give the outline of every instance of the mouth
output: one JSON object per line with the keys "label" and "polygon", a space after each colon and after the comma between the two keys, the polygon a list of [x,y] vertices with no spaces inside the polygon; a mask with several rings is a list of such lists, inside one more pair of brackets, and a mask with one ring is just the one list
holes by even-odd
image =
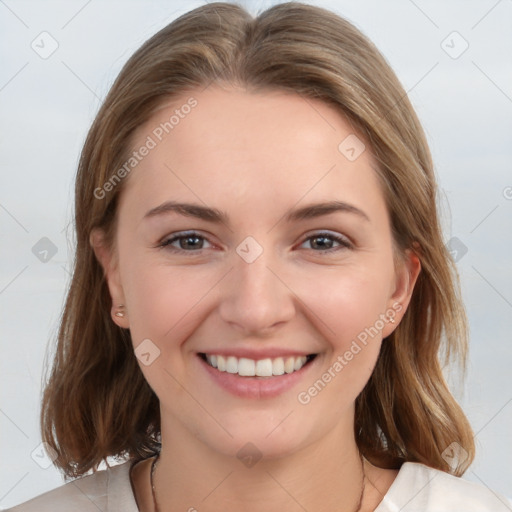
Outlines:
{"label": "mouth", "polygon": [[197,353],[196,360],[204,373],[210,377],[212,383],[238,398],[259,400],[275,398],[295,389],[307,378],[312,379],[314,374],[322,368],[322,359],[321,354],[292,354],[280,355],[278,351],[275,357],[267,357],[260,359],[253,359],[249,357],[237,357],[226,354],[204,353]]}
{"label": "mouth", "polygon": [[219,372],[224,372],[237,375],[240,377],[249,377],[265,379],[270,379],[299,372],[303,368],[308,365],[316,358],[318,354],[313,354],[297,356],[288,356],[272,358],[268,358],[256,360],[242,357],[240,358],[215,354],[198,353],[199,357],[209,366],[215,369]]}

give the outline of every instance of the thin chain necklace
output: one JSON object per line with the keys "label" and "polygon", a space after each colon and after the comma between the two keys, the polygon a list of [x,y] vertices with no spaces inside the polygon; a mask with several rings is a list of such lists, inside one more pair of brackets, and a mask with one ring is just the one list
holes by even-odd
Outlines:
{"label": "thin chain necklace", "polygon": [[[156,493],[154,483],[154,475],[158,459],[159,461],[159,453],[153,461],[151,468],[150,477],[150,481],[154,506],[154,512],[160,512],[156,497]],[[357,507],[353,512],[360,512],[365,489],[366,481],[366,475],[365,471],[363,457],[360,453],[361,464],[363,473],[361,488],[361,493]]]}

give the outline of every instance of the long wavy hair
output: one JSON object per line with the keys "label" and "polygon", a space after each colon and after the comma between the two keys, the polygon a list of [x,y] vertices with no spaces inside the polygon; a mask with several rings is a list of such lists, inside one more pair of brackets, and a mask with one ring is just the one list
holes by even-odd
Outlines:
{"label": "long wavy hair", "polygon": [[[112,304],[103,271],[88,241],[93,228],[101,228],[113,241],[117,205],[124,181],[106,191],[105,185],[129,158],[134,131],[165,101],[214,82],[241,86],[251,91],[281,90],[324,101],[339,111],[370,143],[392,224],[393,240],[400,253],[413,248],[422,266],[407,312],[393,333],[383,343],[374,372],[356,401],[355,432],[359,450],[375,466],[398,469],[406,461],[418,462],[461,476],[472,463],[475,451],[472,428],[443,377],[444,366],[457,361],[464,372],[466,367],[468,335],[457,270],[444,244],[437,211],[437,188],[431,155],[422,128],[406,94],[393,71],[374,45],[348,21],[325,9],[294,2],[274,6],[254,17],[238,5],[218,2],[202,6],[179,17],[146,41],[129,59],[112,86],[89,131],[81,155],[76,178],[75,201],[76,248],[73,273],[61,321],[53,362],[44,390],[41,412],[42,438],[55,453],[54,465],[69,479],[96,470],[109,457],[121,460],[145,459],[160,450],[160,415],[158,398],[147,383],[137,363],[129,332],[112,323],[110,312]],[[443,451],[454,442],[466,451],[455,468],[446,462]]]}

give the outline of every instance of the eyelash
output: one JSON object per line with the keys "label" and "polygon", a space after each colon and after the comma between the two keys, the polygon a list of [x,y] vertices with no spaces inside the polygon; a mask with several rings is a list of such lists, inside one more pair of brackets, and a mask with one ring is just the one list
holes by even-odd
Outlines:
{"label": "eyelash", "polygon": [[[194,250],[189,250],[173,247],[170,244],[181,239],[187,239],[185,238],[195,237],[203,240],[207,240],[207,238],[194,231],[189,232],[185,232],[177,234],[161,242],[158,246],[160,248],[164,248],[174,253],[191,253],[195,255],[200,255],[204,249]],[[320,238],[328,238],[340,244],[338,247],[320,250],[309,249],[315,252],[323,254],[337,252],[335,251],[346,249],[352,249],[353,245],[347,238],[327,232],[319,232],[305,238],[300,245],[311,239]]]}

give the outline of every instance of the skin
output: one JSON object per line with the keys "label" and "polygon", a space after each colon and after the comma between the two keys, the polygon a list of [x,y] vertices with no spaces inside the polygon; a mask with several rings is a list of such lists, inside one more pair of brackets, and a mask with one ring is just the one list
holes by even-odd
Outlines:
{"label": "skin", "polygon": [[[92,233],[91,242],[104,268],[113,302],[112,318],[119,326],[130,329],[134,348],[147,338],[160,350],[160,357],[140,369],[160,400],[161,412],[162,451],[155,480],[160,510],[232,510],[259,511],[264,500],[266,511],[353,511],[360,499],[362,470],[353,432],[354,402],[371,375],[384,339],[395,329],[406,310],[421,266],[417,257],[409,250],[395,266],[389,217],[367,141],[365,151],[352,163],[338,149],[339,143],[356,131],[334,108],[319,101],[277,91],[255,93],[233,87],[214,85],[167,102],[135,133],[134,149],[192,95],[199,104],[136,166],[123,185],[114,250],[108,251],[101,232]],[[274,398],[244,400],[220,388],[202,368],[196,354],[239,345],[255,347],[279,347],[319,354],[307,374],[294,388]],[[386,321],[369,343],[307,404],[298,403],[297,394],[306,390],[346,352],[357,335],[399,304],[394,323]],[[169,213],[144,218],[148,211],[169,200],[193,203],[226,211],[230,225]],[[362,510],[374,510],[398,473],[364,464],[367,478]],[[336,212],[316,218],[287,222],[283,217],[290,209],[333,200],[344,201],[363,211],[369,220],[351,212]],[[152,510],[149,470],[151,460],[135,465],[132,478],[140,510]],[[248,235],[254,238],[264,251],[253,263],[247,263],[235,250]],[[245,467],[235,454],[250,441],[263,456],[252,468]],[[186,239],[172,243],[176,253],[158,243],[189,229],[204,237],[189,248]],[[351,241],[348,248],[330,238],[319,240],[318,233],[326,231]],[[126,306],[124,318],[114,316],[118,303]]]}

